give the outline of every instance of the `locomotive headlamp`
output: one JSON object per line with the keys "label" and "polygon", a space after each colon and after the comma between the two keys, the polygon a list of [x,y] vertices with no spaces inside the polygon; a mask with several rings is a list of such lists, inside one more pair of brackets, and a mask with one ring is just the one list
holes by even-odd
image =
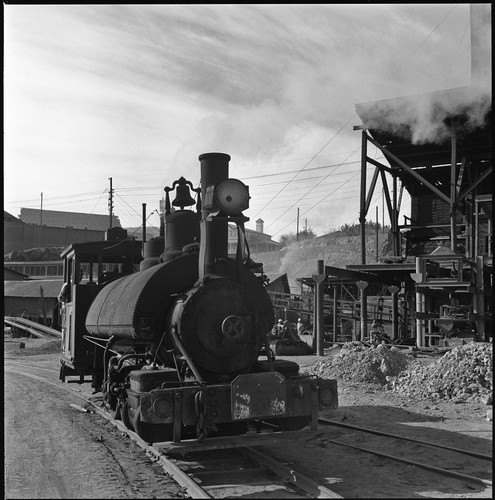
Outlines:
{"label": "locomotive headlamp", "polygon": [[225,180],[218,185],[215,190],[215,198],[217,206],[229,215],[238,214],[249,207],[249,188],[244,183],[237,179],[232,178]]}

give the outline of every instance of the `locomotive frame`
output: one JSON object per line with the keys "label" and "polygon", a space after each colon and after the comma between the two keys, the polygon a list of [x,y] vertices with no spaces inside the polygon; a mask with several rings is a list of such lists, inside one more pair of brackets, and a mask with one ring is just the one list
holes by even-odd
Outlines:
{"label": "locomotive frame", "polygon": [[[141,250],[141,242],[127,239],[70,245],[64,252],[64,280],[69,286],[69,295],[64,307],[63,338],[60,379],[64,381],[75,375],[80,378],[74,382],[85,383],[89,374],[94,392],[102,392],[105,406],[147,442],[205,438],[210,436],[243,434],[250,426],[259,430],[264,422],[282,431],[298,430],[308,425],[316,429],[319,410],[338,407],[337,382],[299,373],[298,363],[275,359],[270,352],[267,336],[274,324],[274,314],[261,264],[254,263],[250,257],[244,233],[244,224],[248,219],[241,212],[249,207],[249,188],[228,175],[230,156],[223,153],[208,153],[199,156],[201,168],[201,187],[196,189],[182,177],[166,189],[166,209],[161,237],[148,241]],[[236,223],[238,230],[238,248],[235,258],[227,256],[228,223]],[[81,263],[89,263],[90,273],[85,282],[79,272]],[[172,210],[169,195],[175,188],[177,193]],[[189,193],[189,186],[198,194],[196,203]],[[104,266],[116,266],[114,272],[104,273]],[[197,211],[185,209],[195,203]]]}

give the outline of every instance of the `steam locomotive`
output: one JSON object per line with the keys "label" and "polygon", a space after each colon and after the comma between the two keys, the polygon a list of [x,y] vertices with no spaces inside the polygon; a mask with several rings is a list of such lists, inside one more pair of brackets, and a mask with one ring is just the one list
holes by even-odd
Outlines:
{"label": "steam locomotive", "polygon": [[[268,337],[274,322],[273,308],[266,288],[267,280],[261,265],[251,259],[243,225],[249,219],[241,213],[249,207],[249,188],[239,180],[229,177],[230,156],[223,153],[200,154],[201,186],[196,188],[182,177],[165,189],[165,211],[161,236],[142,243],[110,231],[106,241],[71,244],[62,254],[68,293],[64,307],[62,353],[60,375],[61,381],[86,383],[89,375],[95,393],[102,391],[105,406],[147,442],[203,439],[212,436],[244,434],[250,428],[260,429],[265,423],[282,431],[295,431],[309,425],[315,429],[319,409],[337,407],[337,381],[299,374],[298,363],[275,359],[269,350]],[[237,249],[235,255],[228,253],[228,226],[237,227]],[[174,190],[177,197],[170,203],[170,195]],[[86,280],[81,276],[83,267],[87,271]],[[196,202],[191,195],[191,190],[197,194]]]}

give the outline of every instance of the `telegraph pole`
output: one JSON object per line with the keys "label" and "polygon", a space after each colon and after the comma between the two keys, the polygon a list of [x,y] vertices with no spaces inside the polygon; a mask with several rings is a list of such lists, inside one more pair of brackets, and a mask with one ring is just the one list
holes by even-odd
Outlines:
{"label": "telegraph pole", "polygon": [[109,178],[110,184],[109,199],[108,203],[109,211],[109,219],[110,217],[109,225],[109,229],[112,229],[113,215],[113,194],[112,181],[112,177]]}
{"label": "telegraph pole", "polygon": [[143,242],[143,246],[146,241],[146,203],[142,203],[142,217],[143,235],[142,240]]}
{"label": "telegraph pole", "polygon": [[40,219],[39,240],[39,245],[41,248],[43,238],[42,235],[42,227],[43,209],[43,192],[41,192],[41,200]]}
{"label": "telegraph pole", "polygon": [[296,241],[299,241],[299,206],[297,209],[297,217],[296,234]]}

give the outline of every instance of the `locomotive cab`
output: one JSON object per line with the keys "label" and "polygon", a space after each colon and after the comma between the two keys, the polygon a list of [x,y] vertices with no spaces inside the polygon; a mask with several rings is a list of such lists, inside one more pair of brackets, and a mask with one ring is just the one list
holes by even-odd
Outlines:
{"label": "locomotive cab", "polygon": [[105,286],[112,281],[137,270],[141,257],[141,243],[133,240],[108,240],[99,242],[77,243],[68,246],[62,253],[64,272],[64,293],[59,296],[60,306],[60,323],[62,330],[62,353],[60,378],[63,382],[67,376],[78,375],[81,383],[86,375],[93,375],[94,362],[97,355],[94,344],[85,338],[88,333],[85,327],[86,315],[94,299]]}

